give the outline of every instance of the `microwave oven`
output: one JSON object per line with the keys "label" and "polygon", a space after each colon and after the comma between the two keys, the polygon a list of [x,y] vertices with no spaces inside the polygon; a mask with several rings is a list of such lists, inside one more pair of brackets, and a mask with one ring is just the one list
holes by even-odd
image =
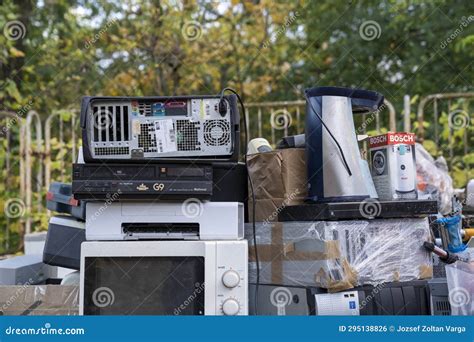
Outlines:
{"label": "microwave oven", "polygon": [[246,239],[234,241],[85,241],[81,247],[80,300],[80,315],[248,315],[248,247]]}

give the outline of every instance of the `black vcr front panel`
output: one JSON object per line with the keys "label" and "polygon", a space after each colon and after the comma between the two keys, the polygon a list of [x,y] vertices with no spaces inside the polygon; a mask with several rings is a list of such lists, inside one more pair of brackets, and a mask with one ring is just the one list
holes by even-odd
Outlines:
{"label": "black vcr front panel", "polygon": [[192,198],[222,202],[240,202],[245,203],[247,199],[247,173],[245,164],[229,162],[230,163],[202,164],[105,164],[73,164],[73,174],[72,191],[76,199],[93,201],[110,199],[114,201],[127,200],[180,200]]}
{"label": "black vcr front panel", "polygon": [[142,199],[179,199],[191,197],[202,198],[210,198],[212,194],[213,170],[211,165],[190,165],[180,164],[176,165],[168,164],[147,164],[143,165],[123,164],[73,164],[73,191],[75,199],[92,200],[110,199],[117,200]]}

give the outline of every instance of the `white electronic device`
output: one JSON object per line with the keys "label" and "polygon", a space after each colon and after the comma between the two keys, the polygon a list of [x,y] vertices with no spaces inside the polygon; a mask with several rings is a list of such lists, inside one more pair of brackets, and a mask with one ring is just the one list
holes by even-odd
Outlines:
{"label": "white electronic device", "polygon": [[41,254],[30,254],[28,255],[24,255],[16,256],[2,260],[0,260],[0,284],[3,286],[12,285],[22,285],[22,288],[37,284],[42,284],[50,278],[55,278],[57,275],[57,269],[43,262],[43,258]]}
{"label": "white electronic device", "polygon": [[403,193],[411,192],[415,191],[415,184],[414,180],[416,176],[415,164],[413,160],[413,154],[412,150],[413,148],[411,145],[400,144],[392,146],[397,156],[397,176],[395,184],[395,191]]}
{"label": "white electronic device", "polygon": [[349,291],[345,292],[338,293],[318,294],[315,295],[315,313],[320,316],[327,315],[337,316],[340,315],[360,315],[359,296],[358,291]]}
{"label": "white electronic device", "polygon": [[210,240],[239,240],[244,238],[244,207],[242,203],[236,202],[219,202],[201,201],[197,199],[189,199],[182,202],[117,202],[110,201],[102,202],[87,202],[86,207],[86,240],[140,240],[155,239]]}
{"label": "white electronic device", "polygon": [[248,315],[248,245],[246,240],[238,241],[87,241],[82,244],[81,257],[80,292],[80,315]]}

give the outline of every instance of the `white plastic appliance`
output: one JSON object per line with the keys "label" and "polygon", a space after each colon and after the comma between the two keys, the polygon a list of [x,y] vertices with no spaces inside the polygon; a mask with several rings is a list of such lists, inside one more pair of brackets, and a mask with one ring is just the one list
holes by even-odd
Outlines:
{"label": "white plastic appliance", "polygon": [[248,246],[246,240],[235,241],[105,241],[83,242],[81,254],[80,295],[80,315],[248,315]]}
{"label": "white plastic appliance", "polygon": [[415,190],[415,184],[414,179],[416,176],[415,164],[413,160],[412,145],[399,144],[397,145],[393,145],[394,152],[396,153],[397,159],[397,176],[395,185],[395,189],[397,192],[404,193],[411,192]]}
{"label": "white plastic appliance", "polygon": [[172,239],[195,240],[236,240],[243,239],[244,219],[244,208],[242,203],[236,202],[216,202],[202,201],[195,199],[190,199],[182,202],[89,202],[86,206],[86,240],[127,240]]}

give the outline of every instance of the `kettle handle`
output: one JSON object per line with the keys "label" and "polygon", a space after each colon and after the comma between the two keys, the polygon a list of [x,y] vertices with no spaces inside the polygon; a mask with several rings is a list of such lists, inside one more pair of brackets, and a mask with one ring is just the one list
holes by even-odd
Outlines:
{"label": "kettle handle", "polygon": [[376,111],[380,109],[384,102],[384,96],[378,92],[366,90],[358,89],[351,95],[352,110],[354,114],[364,113]]}
{"label": "kettle handle", "polygon": [[351,98],[352,110],[354,114],[358,114],[372,112],[380,109],[384,101],[384,96],[378,92],[367,90],[354,88],[334,87],[316,87],[304,90],[307,97],[328,96],[338,96]]}

